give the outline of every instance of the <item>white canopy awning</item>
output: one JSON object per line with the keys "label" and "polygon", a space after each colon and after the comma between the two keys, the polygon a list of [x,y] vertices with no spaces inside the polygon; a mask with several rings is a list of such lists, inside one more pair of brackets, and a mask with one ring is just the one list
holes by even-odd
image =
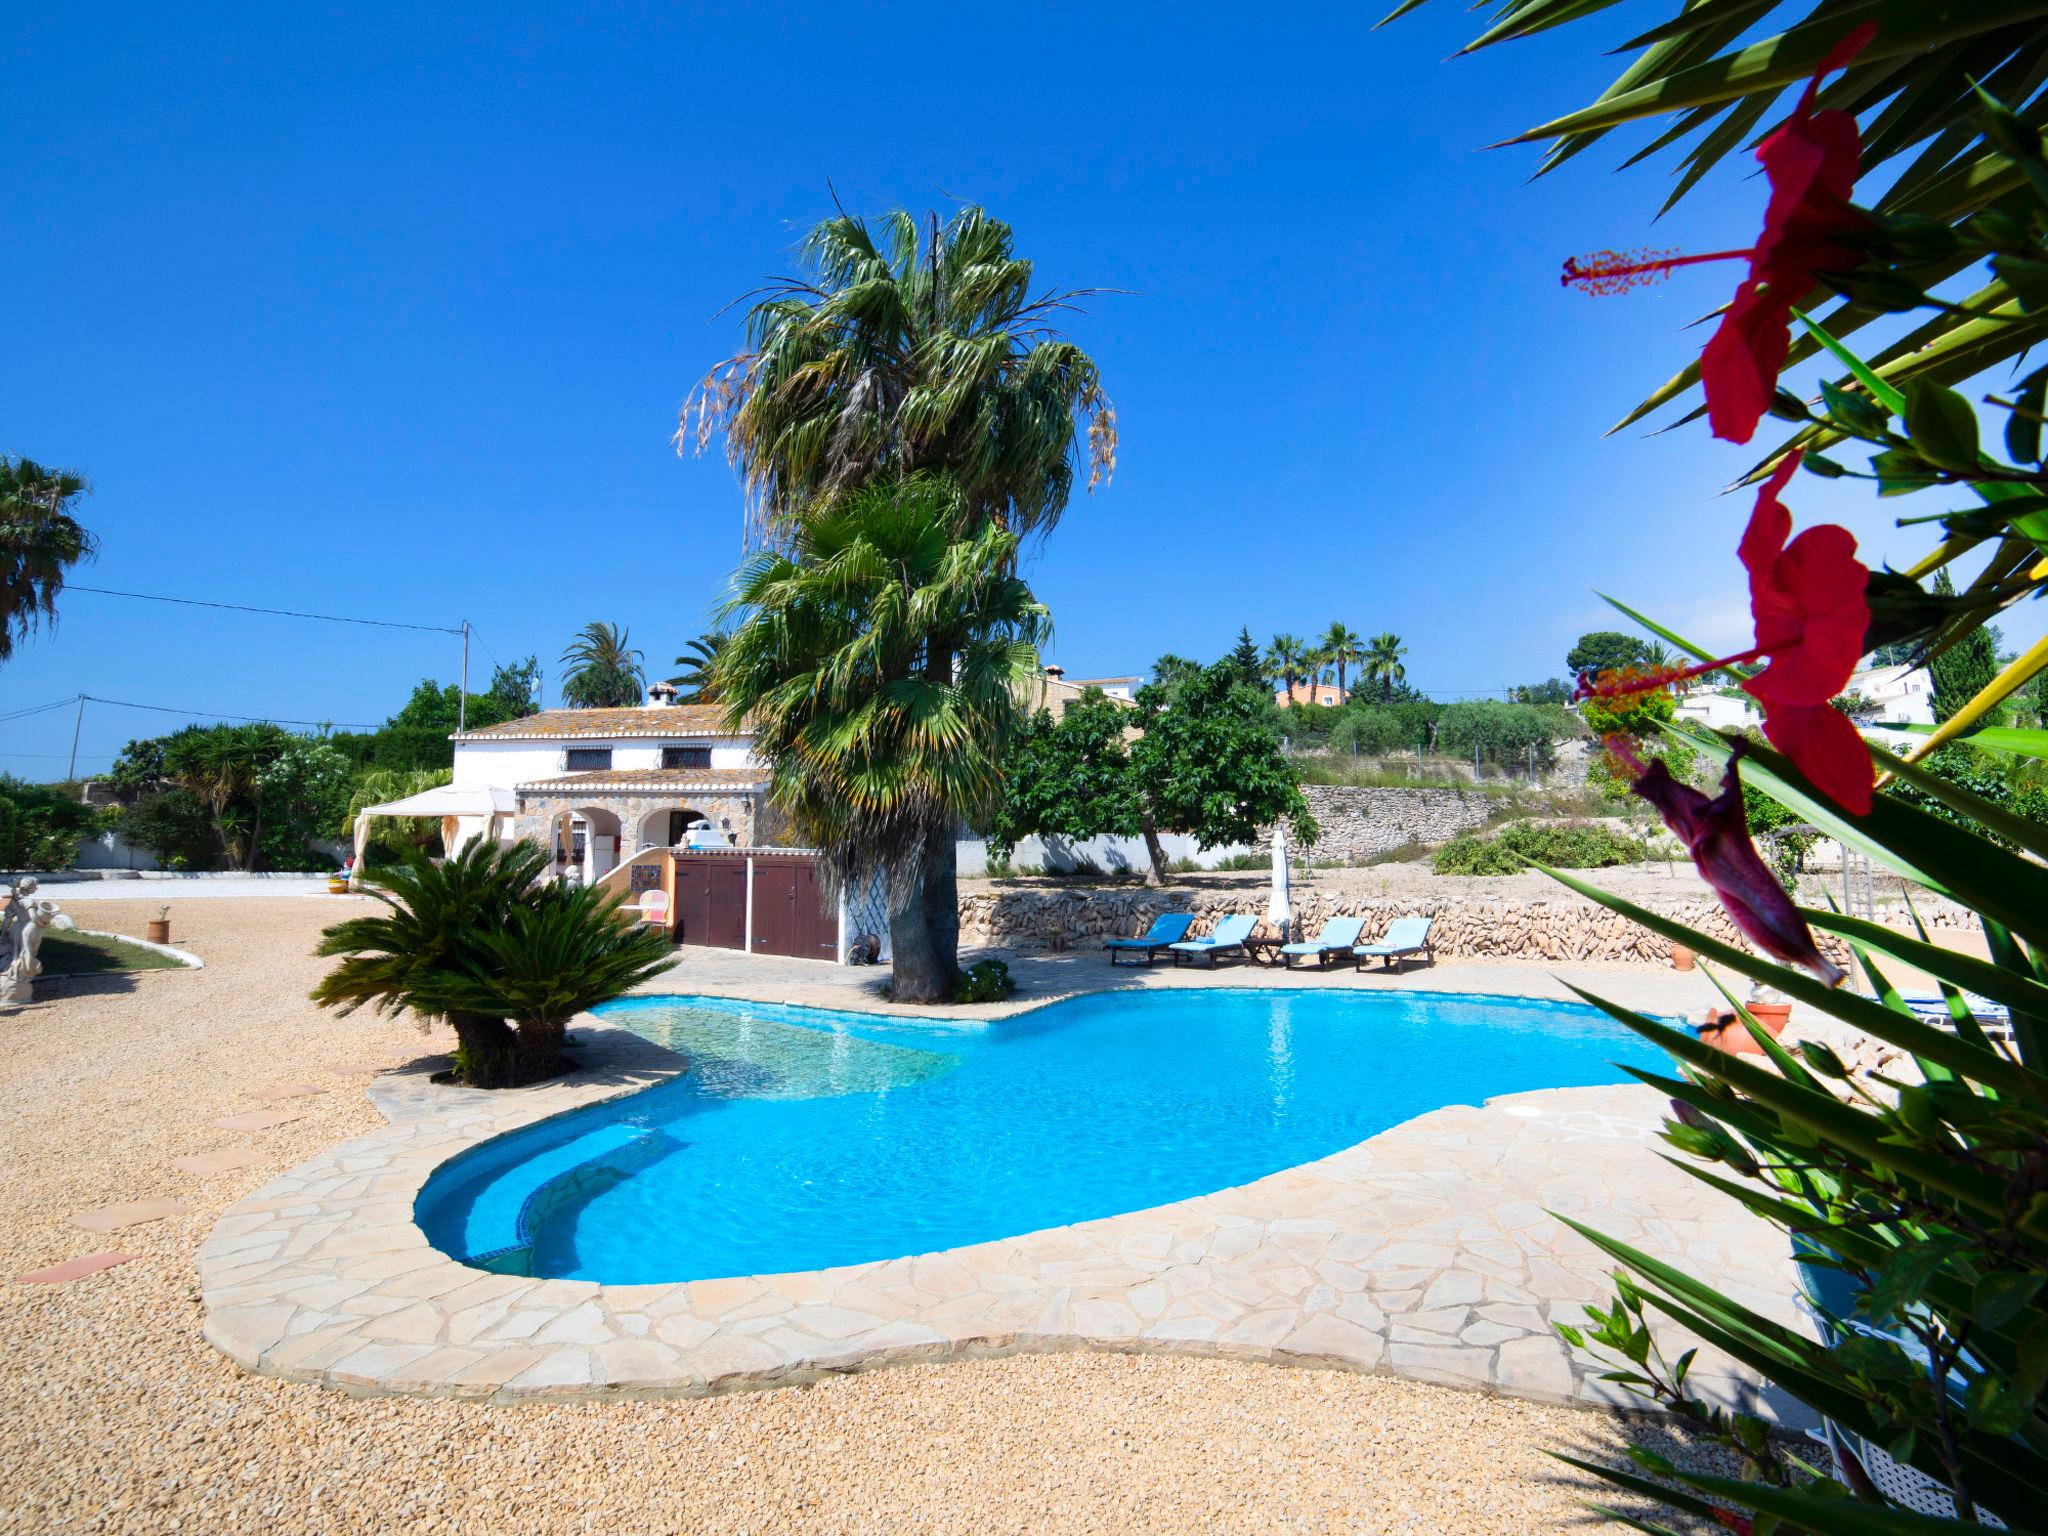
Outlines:
{"label": "white canopy awning", "polygon": [[511,815],[517,811],[516,796],[509,790],[492,787],[462,788],[447,784],[397,800],[363,808],[361,816],[429,817]]}
{"label": "white canopy awning", "polygon": [[470,838],[479,836],[491,842],[497,841],[501,819],[516,815],[517,797],[510,790],[493,787],[459,787],[447,784],[396,800],[366,807],[357,813],[354,825],[354,873],[359,881],[372,817],[422,817],[440,820],[443,848],[450,854]]}

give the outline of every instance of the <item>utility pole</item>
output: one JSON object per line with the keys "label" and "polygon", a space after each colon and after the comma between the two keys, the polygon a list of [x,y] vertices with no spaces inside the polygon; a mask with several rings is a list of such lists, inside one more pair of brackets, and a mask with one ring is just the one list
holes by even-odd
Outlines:
{"label": "utility pole", "polygon": [[67,770],[67,781],[75,780],[76,755],[82,724],[83,707],[88,697],[81,693],[78,697],[73,739],[71,744],[69,764]]}
{"label": "utility pole", "polygon": [[458,733],[466,732],[466,710],[467,682],[469,666],[469,650],[470,628],[469,621],[465,618],[462,622],[463,653],[462,657],[461,678],[458,695]]}

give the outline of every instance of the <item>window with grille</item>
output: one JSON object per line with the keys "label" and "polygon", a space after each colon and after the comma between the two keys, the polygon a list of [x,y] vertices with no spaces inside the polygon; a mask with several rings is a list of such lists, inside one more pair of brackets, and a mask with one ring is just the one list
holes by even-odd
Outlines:
{"label": "window with grille", "polygon": [[661,768],[670,770],[683,769],[708,769],[711,765],[711,749],[707,746],[664,746],[661,750]]}
{"label": "window with grille", "polygon": [[608,748],[569,748],[566,754],[566,769],[570,772],[608,770],[612,768],[613,750]]}

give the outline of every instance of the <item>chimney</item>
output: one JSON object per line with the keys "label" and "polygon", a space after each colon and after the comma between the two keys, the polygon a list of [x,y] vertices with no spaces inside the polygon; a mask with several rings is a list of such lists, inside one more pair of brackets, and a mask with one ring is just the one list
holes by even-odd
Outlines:
{"label": "chimney", "polygon": [[673,685],[666,682],[656,682],[647,687],[647,706],[652,707],[672,707],[676,702],[678,691]]}
{"label": "chimney", "polygon": [[1063,679],[1065,674],[1065,668],[1057,664],[1050,664],[1043,669],[1046,676],[1055,680]]}

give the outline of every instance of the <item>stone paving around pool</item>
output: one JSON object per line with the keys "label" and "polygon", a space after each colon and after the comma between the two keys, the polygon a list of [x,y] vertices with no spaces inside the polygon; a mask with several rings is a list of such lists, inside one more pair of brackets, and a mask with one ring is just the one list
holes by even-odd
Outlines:
{"label": "stone paving around pool", "polygon": [[[433,1060],[378,1080],[369,1092],[392,1124],[299,1165],[226,1213],[199,1255],[208,1339],[249,1370],[361,1391],[516,1399],[688,1395],[767,1386],[900,1361],[1067,1348],[1175,1351],[1378,1371],[1550,1401],[1630,1403],[1549,1329],[1610,1292],[1607,1262],[1545,1211],[1563,1212],[1669,1260],[1790,1324],[1791,1269],[1774,1231],[1656,1156],[1661,1100],[1642,1087],[1549,1090],[1434,1111],[1328,1158],[1228,1190],[1156,1208],[929,1255],[808,1273],[635,1286],[509,1277],[466,1267],[432,1248],[412,1218],[415,1198],[435,1166],[493,1135],[674,1076],[682,1060],[623,1029],[587,1022],[574,1031],[583,1071],[538,1087],[494,1094],[432,1084]],[[1797,1405],[1767,1400],[1735,1363],[1704,1352],[1690,1379],[1707,1394],[1798,1423]],[[1691,1341],[1667,1327],[1659,1338],[1673,1356]]]}

